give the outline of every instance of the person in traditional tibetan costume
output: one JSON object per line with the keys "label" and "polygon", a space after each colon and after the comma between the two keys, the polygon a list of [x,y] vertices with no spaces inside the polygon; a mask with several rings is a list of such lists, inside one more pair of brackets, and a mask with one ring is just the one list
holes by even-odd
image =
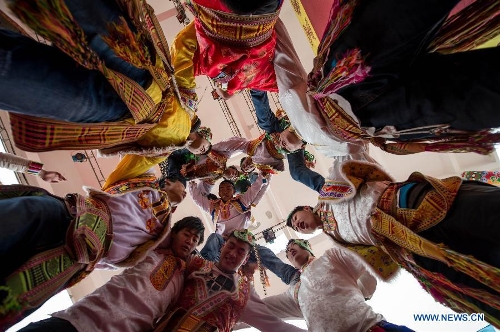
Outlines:
{"label": "person in traditional tibetan costume", "polygon": [[145,174],[141,177],[116,183],[105,192],[87,187],[88,195],[69,194],[64,198],[53,196],[42,188],[20,185],[0,186],[0,216],[2,232],[0,232],[0,257],[2,264],[0,279],[0,327],[11,325],[28,315],[56,293],[75,284],[87,276],[94,268],[127,267],[132,266],[143,259],[149,250],[165,239],[170,228],[170,219],[173,207],[180,203],[186,195],[184,184],[176,179],[166,179],[159,181],[152,175]]}
{"label": "person in traditional tibetan costume", "polygon": [[[113,172],[107,177],[102,189],[105,190],[116,182],[134,178],[149,171],[154,166],[166,160],[168,155],[172,152],[172,146],[167,147],[170,151],[164,152],[160,152],[156,149],[152,149],[147,152],[143,149],[122,151],[126,154],[120,161]],[[210,128],[201,126],[195,131],[190,133],[185,144],[185,149],[196,155],[201,155],[205,154],[210,150],[212,134]],[[175,149],[183,149],[183,147],[175,147]],[[159,143],[159,139],[155,141]],[[153,140],[150,144],[154,144]]]}
{"label": "person in traditional tibetan costume", "polygon": [[240,175],[240,171],[236,167],[232,165],[227,167],[216,164],[213,160],[208,157],[201,162],[193,162],[186,164],[184,164],[181,170],[181,175],[185,176],[189,181],[196,179],[214,184],[219,180],[222,179],[233,181],[237,180]]}
{"label": "person in traditional tibetan costume", "polygon": [[[131,153],[147,157],[149,164],[163,160],[169,152],[184,147],[209,149],[208,142],[190,132],[197,119],[192,109],[181,102],[177,86],[178,77],[174,75],[170,60],[169,48],[152,8],[143,0],[137,1],[121,0],[113,1],[93,0],[84,2],[71,0],[44,1],[14,0],[8,2],[12,11],[38,34],[52,43],[53,47],[37,42],[16,32],[0,30],[0,51],[2,55],[0,83],[4,87],[0,93],[0,108],[10,112],[11,123],[16,145],[25,151],[49,151],[59,149],[101,149],[102,154]],[[143,165],[145,169],[127,177],[132,178],[150,169]],[[121,180],[115,177],[111,183]]]}
{"label": "person in traditional tibetan costume", "polygon": [[55,171],[48,171],[43,168],[43,164],[38,162],[32,161],[22,157],[12,154],[0,152],[0,168],[4,168],[13,171],[28,174],[39,176],[42,179],[47,182],[55,183],[66,180],[64,176],[60,173]]}
{"label": "person in traditional tibetan costume", "polygon": [[241,267],[250,258],[250,253],[255,251],[255,238],[252,233],[246,230],[234,230],[229,236],[221,251],[220,260],[216,263],[205,260],[198,256],[194,258],[186,267],[186,277],[183,290],[177,302],[160,322],[155,331],[212,331],[229,332],[239,320],[256,328],[261,331],[277,332],[302,331],[303,330],[284,322],[272,314],[256,293],[253,284],[253,270],[244,273]]}
{"label": "person in traditional tibetan costume", "polygon": [[159,164],[161,170],[163,175],[167,176],[171,174],[183,178],[187,181],[191,181],[197,179],[215,184],[215,182],[221,178],[234,181],[240,176],[240,171],[234,166],[227,166],[227,158],[225,155],[218,152],[218,143],[212,145],[212,147],[209,152],[203,155],[195,155],[184,149],[175,151],[168,156],[167,160]]}
{"label": "person in traditional tibetan costume", "polygon": [[[257,178],[247,190],[244,194],[235,196],[235,188],[233,182],[226,180],[222,181],[219,185],[219,196],[221,197],[214,200],[208,197],[213,187],[212,185],[202,182],[191,182],[188,186],[189,192],[195,203],[203,210],[211,216],[213,222],[216,227],[216,231],[209,236],[205,245],[200,254],[206,259],[212,261],[219,261],[220,249],[223,245],[227,237],[236,229],[247,228],[250,224],[252,207],[257,205],[264,195],[271,182],[260,173]],[[284,282],[288,285],[297,271],[291,266],[282,262],[269,248],[257,244],[256,247],[263,265],[277,275]],[[252,253],[252,261],[255,262],[257,258]]]}
{"label": "person in traditional tibetan costume", "polygon": [[114,276],[105,284],[77,302],[66,310],[54,313],[51,318],[30,324],[20,331],[77,331],[81,332],[110,331],[150,331],[154,329],[155,323],[177,300],[183,287],[185,268],[194,256],[193,252],[198,244],[203,243],[204,229],[203,223],[198,217],[186,217],[174,224],[166,239],[147,255],[143,260],[133,267],[124,270],[121,274]]}
{"label": "person in traditional tibetan costume", "polygon": [[299,150],[303,148],[304,144],[303,142],[287,130],[280,132],[266,133],[254,139],[250,140],[240,137],[232,137],[217,143],[217,151],[229,158],[239,153],[245,153],[250,159],[245,160],[248,165],[244,166],[245,170],[250,170],[257,169],[261,172],[267,174],[273,174],[284,171],[284,160],[286,155]]}
{"label": "person in traditional tibetan costume", "polygon": [[[304,144],[302,140],[292,127],[288,118],[283,110],[278,110],[275,115],[271,109],[266,91],[252,90],[250,92],[255,109],[258,126],[268,134],[280,133],[280,138],[287,142],[300,142]],[[312,189],[317,190],[315,187],[317,181],[313,177],[317,177],[317,173],[313,172],[307,173],[301,171],[301,166],[305,163],[308,167],[313,168],[315,161],[315,156],[303,148],[287,154],[287,158],[289,167],[289,172],[292,178],[297,181],[302,183]],[[242,170],[246,169],[248,172],[252,171],[251,156],[240,162]],[[370,158],[364,151],[358,154],[345,156],[345,158],[361,158],[365,159]],[[320,145],[315,147],[318,151],[323,152]],[[281,32],[281,26],[276,29]]]}
{"label": "person in traditional tibetan costume", "polygon": [[[465,181],[457,176],[440,180],[415,172],[405,182],[396,182],[376,164],[351,160],[341,163],[335,163],[328,178],[316,177],[319,197],[316,207],[302,206],[296,207],[287,217],[287,225],[302,233],[311,233],[320,228],[335,241],[358,252],[380,272],[381,278],[388,279],[395,262],[413,275],[435,300],[457,311],[467,313],[484,312],[486,320],[500,328],[500,247],[498,239],[500,235],[500,225],[494,212],[500,201],[500,188],[477,181]],[[303,166],[303,172],[314,172]]]}
{"label": "person in traditional tibetan costume", "polygon": [[278,0],[267,0],[253,2],[249,5],[241,1],[209,0],[192,0],[185,3],[196,18],[178,34],[172,45],[172,62],[176,74],[183,78],[178,81],[181,94],[186,104],[195,105],[197,101],[195,76],[205,75],[212,79],[219,91],[227,97],[247,88],[255,88],[268,91],[277,91],[276,79],[272,62],[276,40],[274,26],[278,20],[282,1]]}
{"label": "person in traditional tibetan costume", "polygon": [[370,331],[377,332],[389,331],[398,332],[412,332],[409,328],[388,323],[381,314],[376,313],[366,301],[375,293],[377,282],[371,268],[351,251],[338,246],[329,249],[320,257],[316,258],[308,241],[299,239],[290,239],[286,248],[286,255],[288,259],[295,267],[301,271],[300,279],[282,294],[266,297],[263,301],[274,314],[281,318],[302,317],[306,320],[309,331],[349,332],[354,331],[366,332]]}
{"label": "person in traditional tibetan costume", "polygon": [[499,47],[471,50],[500,32],[500,27],[497,22],[500,5],[498,1],[474,1],[466,8],[447,18],[459,0],[440,1],[438,6],[434,1],[374,1],[356,0],[342,1],[334,0],[329,21],[314,61],[314,68],[308,77],[299,60],[288,33],[280,24],[276,24],[277,43],[274,62],[281,103],[297,133],[321,153],[336,158],[365,152],[368,141],[390,153],[405,154],[428,151],[441,152],[474,152],[486,154],[494,151],[493,143],[500,141],[500,135],[490,129],[500,127],[500,117],[495,107],[500,101],[500,80]]}

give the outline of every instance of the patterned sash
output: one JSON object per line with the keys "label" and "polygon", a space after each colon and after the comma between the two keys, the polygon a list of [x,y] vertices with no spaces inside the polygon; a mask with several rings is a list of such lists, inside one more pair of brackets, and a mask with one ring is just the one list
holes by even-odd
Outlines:
{"label": "patterned sash", "polygon": [[123,194],[142,188],[151,188],[155,190],[160,190],[158,180],[155,175],[146,174],[142,176],[131,179],[123,180],[113,184],[106,189],[105,188],[105,192],[114,195],[119,195]]}
{"label": "patterned sash", "polygon": [[82,124],[43,118],[29,116],[20,114],[10,113],[10,121],[15,143],[17,147],[25,151],[36,152],[40,152],[57,150],[94,149],[111,147],[118,144],[135,142],[142,136],[155,126],[155,124],[132,124],[125,121],[101,123],[88,123]]}
{"label": "patterned sash", "polygon": [[271,37],[276,23],[279,17],[279,10],[273,13],[258,15],[240,15],[216,10],[202,6],[191,0],[187,0],[186,5],[196,17],[200,27],[208,37],[220,43],[245,48],[249,48],[257,46],[263,43]]}
{"label": "patterned sash", "polygon": [[[34,256],[6,278],[6,284],[0,288],[8,294],[1,306],[0,311],[5,317],[5,321],[14,323],[25,316],[25,312],[38,307],[59,291],[71,287],[87,276],[94,268],[95,264],[108,252],[113,237],[110,214],[106,204],[99,199],[77,195],[76,200],[76,216],[69,226],[65,244],[54,249],[48,250]],[[19,195],[34,194],[49,194],[41,189],[37,192],[26,186],[15,186],[27,191],[19,191]]]}
{"label": "patterned sash", "polygon": [[[439,302],[449,307],[463,312],[472,313],[477,312],[478,308],[468,300],[468,297],[478,300],[500,311],[500,299],[497,295],[478,289],[467,287],[453,283],[441,274],[428,271],[416,265],[413,259],[413,254],[419,255],[446,262],[448,266],[473,278],[485,285],[498,292],[500,291],[500,269],[484,263],[471,256],[465,255],[446,248],[442,245],[433,243],[421,237],[417,233],[435,225],[443,219],[453,202],[461,183],[461,178],[455,177],[440,180],[425,176],[419,173],[413,173],[407,181],[412,182],[428,181],[434,189],[429,191],[417,209],[398,209],[392,203],[396,198],[397,190],[401,184],[392,184],[384,193],[372,218],[372,233],[382,245],[381,247],[399,264],[418,279],[420,284]],[[489,321],[500,327],[500,322],[497,318],[485,313]]]}
{"label": "patterned sash", "polygon": [[270,134],[263,134],[257,138],[251,141],[250,142],[247,148],[246,154],[249,156],[254,156],[257,149],[260,144],[264,144],[267,150],[272,157],[276,159],[280,160],[285,158],[284,154],[279,151],[277,147],[279,140],[279,133],[274,133]]}

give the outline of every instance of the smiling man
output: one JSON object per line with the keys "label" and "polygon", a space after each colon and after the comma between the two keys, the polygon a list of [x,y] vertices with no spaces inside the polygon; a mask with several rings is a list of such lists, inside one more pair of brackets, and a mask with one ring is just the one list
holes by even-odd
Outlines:
{"label": "smiling man", "polygon": [[[227,237],[236,229],[245,228],[250,225],[252,207],[257,205],[265,193],[269,185],[270,181],[260,173],[256,180],[244,194],[235,196],[235,187],[233,182],[226,180],[222,181],[219,186],[219,198],[215,200],[209,199],[208,196],[213,186],[202,181],[197,184],[192,181],[189,186],[189,191],[195,203],[206,212],[210,214],[212,220],[216,227],[216,231],[208,237],[207,242],[200,253],[205,259],[213,261],[218,261],[221,247],[222,247]],[[258,251],[263,265],[279,277],[288,285],[297,271],[291,266],[282,262],[271,250],[263,246],[257,245],[257,251]],[[252,254],[251,261],[256,262],[256,257]]]}
{"label": "smiling man", "polygon": [[[196,204],[206,212],[209,213],[216,228],[216,234],[223,236],[228,236],[233,230],[248,227],[250,223],[252,206],[256,206],[262,198],[269,187],[270,181],[261,174],[260,174],[257,179],[247,191],[242,195],[233,196],[235,195],[234,183],[228,180],[221,181],[219,185],[219,199],[215,200],[211,200],[207,197],[214,186],[203,181],[196,182],[192,181],[189,185],[189,192]],[[214,258],[213,256],[207,257],[206,259]],[[220,248],[219,246],[216,251],[218,253]],[[202,257],[205,253],[202,249]],[[207,239],[207,244],[211,241]]]}
{"label": "smiling man", "polygon": [[116,183],[105,192],[90,188],[87,196],[76,194],[68,194],[64,199],[53,196],[41,188],[20,185],[0,186],[0,215],[2,232],[0,232],[0,258],[4,264],[0,274],[0,285],[4,291],[0,293],[0,309],[3,314],[1,327],[10,326],[32,312],[56,293],[71,286],[87,276],[94,268],[131,267],[143,259],[149,250],[165,239],[170,228],[170,220],[173,207],[181,202],[186,196],[185,185],[173,177],[159,181],[152,175],[146,174],[145,176]]}
{"label": "smiling man", "polygon": [[237,321],[240,320],[262,331],[277,332],[302,331],[294,326],[284,322],[272,314],[256,293],[253,285],[253,270],[247,275],[240,269],[248,260],[255,245],[255,239],[252,233],[247,230],[234,230],[229,236],[221,251],[221,258],[216,264],[196,256],[188,265],[186,271],[188,275],[186,279],[184,289],[178,301],[160,323],[155,331],[192,331],[193,321],[202,331],[212,331],[229,332]]}
{"label": "smiling man", "polygon": [[122,274],[112,277],[110,281],[64,311],[55,313],[52,318],[28,325],[23,331],[77,331],[81,332],[108,331],[145,331],[152,330],[156,321],[176,302],[183,286],[185,266],[193,258],[192,254],[197,245],[203,243],[204,227],[202,221],[196,217],[186,217],[177,222],[172,228],[169,237],[153,251],[141,262],[134,267],[125,270]]}
{"label": "smiling man", "polygon": [[296,317],[305,319],[309,331],[349,332],[354,331],[377,331],[410,332],[411,330],[403,326],[399,326],[386,322],[383,316],[375,312],[365,301],[372,296],[376,289],[377,281],[370,271],[369,267],[358,257],[348,250],[338,247],[328,249],[322,257],[315,258],[309,242],[301,239],[291,239],[286,248],[286,255],[288,259],[301,273],[300,280],[283,293],[278,295],[267,297],[263,301],[273,313],[282,318]]}
{"label": "smiling man", "polygon": [[500,248],[498,241],[500,230],[496,214],[487,211],[494,211],[500,202],[500,188],[476,181],[464,181],[459,177],[451,177],[441,180],[415,172],[405,182],[396,182],[376,164],[351,160],[341,163],[336,162],[331,169],[331,174],[325,178],[303,166],[303,171],[315,173],[319,196],[318,203],[314,208],[309,206],[298,206],[288,216],[287,225],[298,232],[308,234],[320,229],[341,245],[363,252],[362,256],[385,278],[390,277],[396,262],[417,278],[425,289],[438,301],[460,312],[471,312],[472,308],[478,308],[484,312],[487,320],[499,327],[500,283]]}

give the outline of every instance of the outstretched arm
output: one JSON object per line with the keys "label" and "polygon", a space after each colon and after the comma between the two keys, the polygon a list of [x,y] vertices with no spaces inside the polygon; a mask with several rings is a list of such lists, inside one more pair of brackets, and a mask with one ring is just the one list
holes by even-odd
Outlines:
{"label": "outstretched arm", "polygon": [[189,192],[195,203],[206,212],[210,214],[210,199],[207,197],[210,193],[213,186],[205,181],[201,181],[195,182],[196,181],[191,181],[188,186]]}
{"label": "outstretched arm", "polygon": [[255,108],[258,126],[263,130],[268,133],[281,132],[279,122],[276,116],[272,111],[269,102],[268,96],[266,91],[254,90],[253,89],[249,91]]}
{"label": "outstretched arm", "polygon": [[320,191],[323,186],[325,182],[325,178],[320,174],[308,168],[306,165],[304,157],[304,150],[302,149],[298,151],[287,155],[289,166],[290,175],[294,180],[302,183],[308,187],[318,192]]}
{"label": "outstretched arm", "polygon": [[267,189],[269,187],[270,179],[266,179],[262,174],[259,174],[256,181],[252,184],[248,190],[240,197],[240,201],[247,207],[251,207],[253,205],[257,205],[260,200],[261,200]]}
{"label": "outstretched arm", "polygon": [[298,318],[302,319],[303,315],[297,302],[293,299],[293,295],[290,293],[290,289],[285,292],[277,295],[267,297],[262,300],[273,314],[279,318],[283,319]]}
{"label": "outstretched arm", "polygon": [[38,162],[32,161],[22,157],[8,153],[4,153],[0,152],[0,168],[5,168],[16,172],[20,172],[39,176],[45,181],[55,183],[66,180],[63,175],[58,172],[52,171],[47,171],[43,169],[43,164]]}
{"label": "outstretched arm", "polygon": [[248,301],[245,309],[240,317],[240,321],[244,322],[262,331],[279,332],[286,332],[305,331],[291,324],[286,323],[273,314],[266,305],[260,298],[252,286],[251,295]]}

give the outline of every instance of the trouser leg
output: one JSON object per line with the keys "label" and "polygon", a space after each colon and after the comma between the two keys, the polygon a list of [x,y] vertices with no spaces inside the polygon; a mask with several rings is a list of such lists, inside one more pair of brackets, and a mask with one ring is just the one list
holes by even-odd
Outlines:
{"label": "trouser leg", "polygon": [[346,28],[331,45],[328,59],[323,72],[328,73],[349,50],[359,49],[366,65],[370,68],[368,76],[359,83],[349,85],[336,91],[350,102],[353,112],[358,116],[362,116],[361,109],[374,100],[389,88],[412,63],[422,54],[426,52],[427,47],[452,9],[460,1],[456,0],[448,0],[436,2],[431,0],[417,1],[378,0],[374,1],[362,1],[355,7],[352,19]]}
{"label": "trouser leg", "polygon": [[68,227],[72,218],[67,211],[64,202],[56,198],[49,196],[27,196],[0,200],[0,226],[1,230],[0,235],[0,260],[2,263],[0,278],[4,278],[24,263],[31,257],[37,254],[64,244]]}
{"label": "trouser leg", "polygon": [[[498,268],[500,267],[500,247],[498,240],[500,233],[500,224],[494,208],[500,205],[500,188],[474,181],[466,181],[461,186],[454,202],[445,219],[437,225],[418,234],[435,243],[442,243],[451,249],[465,255],[471,255],[481,261]],[[430,271],[439,273],[443,275],[455,284],[484,290],[499,297],[500,294],[471,277],[454,269],[439,261],[420,256],[414,255],[415,262],[421,267]],[[466,297],[468,301],[476,305],[482,310],[500,318],[500,311],[494,309],[489,305],[472,298]]]}
{"label": "trouser leg", "polygon": [[75,332],[79,331],[68,321],[60,318],[52,317],[47,319],[32,323],[31,323],[24,328],[18,331],[29,332],[39,331],[42,332]]}
{"label": "trouser leg", "polygon": [[435,226],[419,234],[423,237],[435,243],[443,243],[452,249],[463,254],[472,255],[476,258],[490,265],[500,268],[500,222],[496,209],[500,204],[500,187],[493,186],[479,182],[471,181],[464,181],[460,188],[453,204],[447,214],[444,220]]}
{"label": "trouser leg", "polygon": [[270,107],[268,96],[266,91],[252,90],[250,92],[253,104],[255,108],[258,126],[263,130],[268,133],[280,132],[279,122],[275,115],[272,111]]}
{"label": "trouser leg", "polygon": [[329,60],[324,72],[328,72],[347,51],[356,48],[360,49],[367,63],[371,67],[370,78],[374,75],[384,75],[390,78],[392,69],[398,74],[399,69],[407,67],[419,53],[424,52],[441,25],[459,0],[446,0],[437,2],[430,0],[412,0],[406,1],[390,0],[361,1],[355,8],[352,19],[348,26],[330,47]]}
{"label": "trouser leg", "polygon": [[[73,0],[64,0],[67,6],[71,12],[75,20],[85,33],[90,46],[104,61],[107,67],[121,73],[135,81],[145,88],[149,82],[151,77],[147,70],[140,69],[123,60],[116,55],[103,40],[101,36],[108,35],[108,28],[110,24],[121,24],[120,17],[126,17],[116,1],[102,0],[91,0],[87,1]],[[135,31],[135,27],[127,20],[132,31]]]}
{"label": "trouser leg", "polygon": [[224,239],[221,235],[216,233],[212,233],[208,238],[203,248],[201,249],[200,254],[204,259],[215,262],[219,261],[220,255],[220,251],[224,243]]}
{"label": "trouser leg", "polygon": [[324,177],[318,173],[308,168],[305,163],[304,150],[302,149],[298,151],[293,153],[287,154],[287,158],[289,166],[289,171],[291,176],[294,180],[302,183],[311,189],[319,192],[323,186],[325,182]]}
{"label": "trouser leg", "polygon": [[[295,275],[299,271],[290,265],[285,263],[274,254],[269,248],[257,244],[257,250],[260,257],[261,263],[264,267],[268,269],[280,278],[285,284],[289,284],[293,280]],[[256,262],[255,253],[252,251],[249,261]]]}
{"label": "trouser leg", "polygon": [[500,127],[500,112],[496,109],[500,101],[500,47],[492,48],[445,55],[437,53],[426,54],[419,59],[379,96],[356,113],[363,126],[381,128],[386,125],[392,125],[399,129],[406,129],[441,124],[448,124],[455,129],[476,131],[491,128]]}
{"label": "trouser leg", "polygon": [[7,111],[74,122],[98,122],[119,120],[129,113],[128,109],[124,103],[101,73],[94,70],[88,70],[78,65],[75,61],[58,49],[44,44],[38,43],[31,39],[10,31],[0,29],[0,86],[0,108]]}

